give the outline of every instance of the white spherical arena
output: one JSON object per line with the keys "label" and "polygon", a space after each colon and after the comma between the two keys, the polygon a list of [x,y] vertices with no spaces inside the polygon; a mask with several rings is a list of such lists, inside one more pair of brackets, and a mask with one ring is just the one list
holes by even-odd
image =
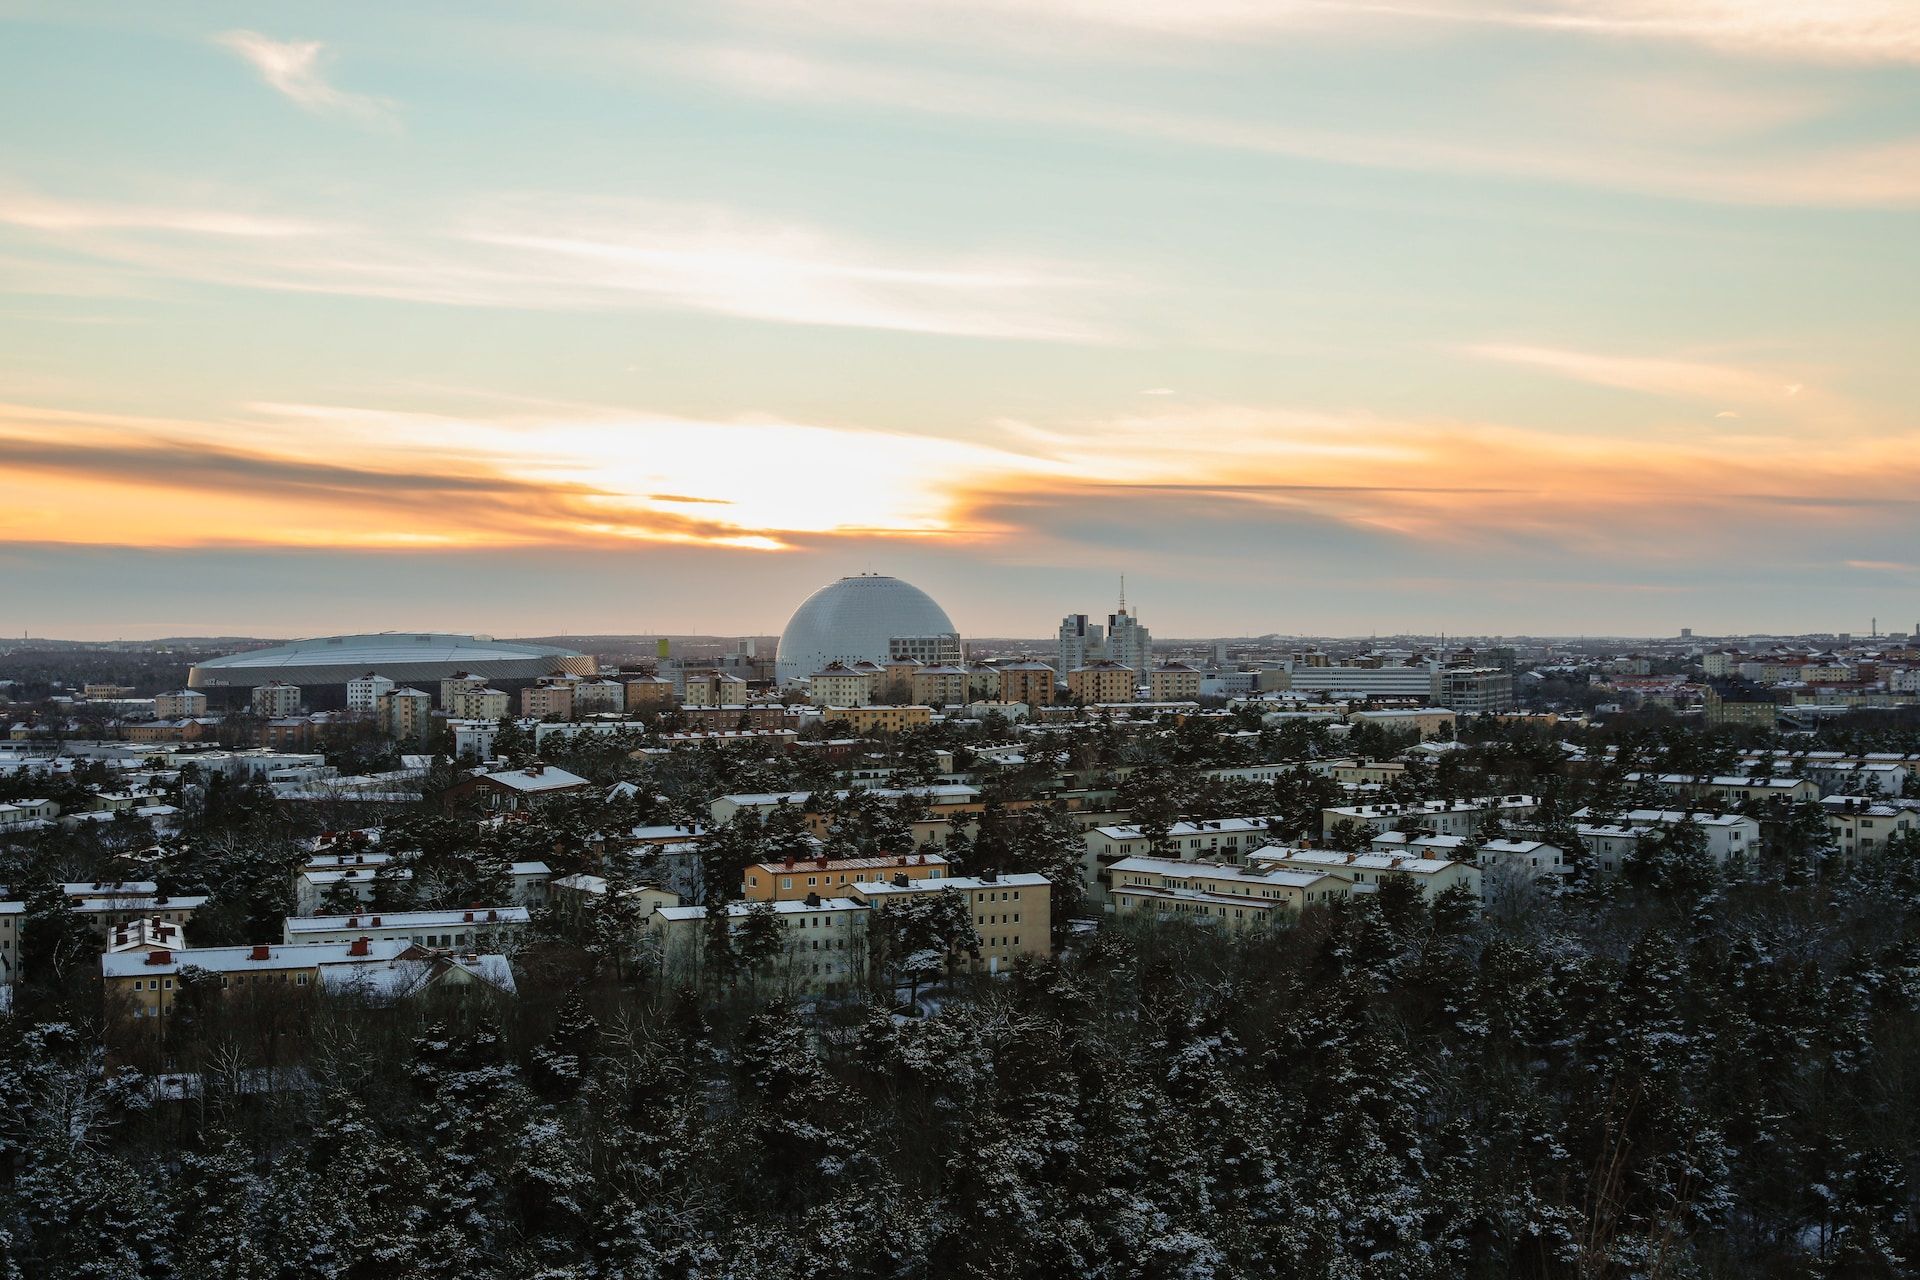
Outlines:
{"label": "white spherical arena", "polygon": [[781,635],[776,656],[776,676],[782,684],[809,677],[832,661],[886,661],[894,637],[958,635],[947,613],[927,594],[906,582],[886,575],[866,574],[838,579],[812,594],[796,609]]}

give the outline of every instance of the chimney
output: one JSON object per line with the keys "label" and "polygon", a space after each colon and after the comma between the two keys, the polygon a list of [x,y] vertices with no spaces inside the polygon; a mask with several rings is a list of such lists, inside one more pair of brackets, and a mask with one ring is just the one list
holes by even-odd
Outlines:
{"label": "chimney", "polygon": [[474,912],[468,909],[463,916],[463,922],[470,923],[474,921]]}
{"label": "chimney", "polygon": [[497,910],[489,909],[487,916],[488,922],[497,922],[499,918]]}
{"label": "chimney", "polygon": [[349,946],[348,955],[355,957],[365,957],[369,955],[370,938],[363,936],[354,940]]}
{"label": "chimney", "polygon": [[172,954],[170,950],[164,949],[157,949],[148,953],[146,964],[156,966],[164,966],[172,963]]}
{"label": "chimney", "polygon": [[816,907],[820,906],[822,900],[818,894],[814,892],[809,892],[804,899],[806,905],[810,907]]}
{"label": "chimney", "polygon": [[903,873],[896,873],[893,879],[893,884],[900,887],[907,887],[911,883],[908,877]]}
{"label": "chimney", "polygon": [[370,921],[370,927],[381,927],[381,917],[375,914]]}
{"label": "chimney", "polygon": [[264,944],[257,944],[252,947],[249,959],[253,961],[267,961],[270,957],[269,945]]}

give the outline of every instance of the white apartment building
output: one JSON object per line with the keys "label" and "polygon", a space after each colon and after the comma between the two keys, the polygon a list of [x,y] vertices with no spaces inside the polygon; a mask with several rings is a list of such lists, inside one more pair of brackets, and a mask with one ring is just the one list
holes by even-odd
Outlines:
{"label": "white apartment building", "polygon": [[1108,909],[1120,916],[1151,913],[1154,917],[1182,919],[1236,931],[1291,919],[1310,906],[1324,905],[1351,892],[1353,881],[1329,872],[1275,867],[1251,868],[1213,863],[1131,856],[1113,864],[1111,899]]}
{"label": "white apartment building", "polygon": [[1429,900],[1457,885],[1465,888],[1477,901],[1481,895],[1481,871],[1472,863],[1393,853],[1387,851],[1347,853],[1330,850],[1270,846],[1250,852],[1246,861],[1250,870],[1279,867],[1300,871],[1329,874],[1351,880],[1357,891],[1369,885],[1375,890],[1388,879],[1403,877],[1412,881]]}
{"label": "white apartment building", "polygon": [[1504,820],[1516,820],[1533,813],[1538,803],[1536,797],[1515,794],[1471,799],[1437,800],[1404,804],[1385,803],[1330,807],[1322,811],[1322,832],[1329,836],[1340,822],[1350,822],[1369,828],[1376,833],[1393,829],[1418,830],[1444,835],[1469,835],[1478,831],[1489,815],[1496,814]]}
{"label": "white apartment building", "polygon": [[[1169,828],[1166,850],[1179,860],[1238,864],[1247,852],[1270,842],[1268,816],[1256,815],[1174,824]],[[1083,834],[1085,851],[1081,859],[1081,876],[1091,905],[1106,907],[1111,887],[1111,867],[1127,858],[1163,856],[1152,847],[1151,837],[1135,824],[1094,827]]]}
{"label": "white apartment building", "polygon": [[1831,797],[1823,802],[1829,831],[1843,856],[1849,860],[1871,855],[1884,849],[1890,837],[1901,833],[1920,829],[1920,801],[1896,803],[1853,797]]}
{"label": "white apartment building", "polygon": [[531,926],[526,907],[508,906],[449,910],[411,911],[328,916],[287,917],[283,922],[283,942],[287,944],[328,943],[350,943],[362,937],[378,942],[404,942],[432,949],[507,948]]}
{"label": "white apartment building", "polygon": [[250,695],[250,706],[254,714],[267,718],[284,718],[296,715],[301,708],[303,697],[302,691],[299,687],[283,681],[274,681],[253,688]]}
{"label": "white apartment building", "polygon": [[377,710],[380,697],[396,688],[396,682],[372,671],[348,681],[346,688],[346,705],[348,710],[371,713]]}
{"label": "white apartment building", "polygon": [[[1690,821],[1706,835],[1708,851],[1716,864],[1723,864],[1736,854],[1751,856],[1758,850],[1760,832],[1760,822],[1744,815],[1683,810],[1636,809],[1624,815],[1624,827],[1632,828],[1665,829]],[[1573,815],[1575,822],[1592,822],[1591,810],[1583,809]],[[1624,843],[1624,835],[1602,838],[1620,840]]]}

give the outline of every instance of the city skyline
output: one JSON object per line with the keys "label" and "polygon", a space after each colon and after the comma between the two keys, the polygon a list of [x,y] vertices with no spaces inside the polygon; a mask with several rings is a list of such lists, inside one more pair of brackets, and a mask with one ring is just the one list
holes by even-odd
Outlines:
{"label": "city skyline", "polygon": [[1920,180],[1920,14],[1877,0],[1803,6],[1682,0],[932,4],[726,0],[695,12],[622,14],[583,2],[522,18],[503,6],[297,9],[230,4],[138,11],[20,1],[0,6],[0,107],[16,122],[0,172],[0,619],[9,633],[77,639],[313,634],[404,626],[514,634],[774,633],[813,588],[873,568],[931,592],[965,635],[1047,636],[1063,611],[1108,612],[1119,575],[1155,633],[1177,636],[1398,632],[1547,635],[1906,630],[1920,614],[1920,374],[1910,360]]}

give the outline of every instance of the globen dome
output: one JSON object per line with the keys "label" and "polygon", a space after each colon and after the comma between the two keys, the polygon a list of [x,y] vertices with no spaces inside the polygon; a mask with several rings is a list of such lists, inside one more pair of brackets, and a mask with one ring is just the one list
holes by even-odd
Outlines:
{"label": "globen dome", "polygon": [[793,613],[781,635],[776,658],[776,677],[782,685],[811,676],[830,662],[885,661],[897,652],[927,662],[960,662],[963,658],[958,634],[946,612],[927,593],[899,579],[876,573],[840,578],[811,594]]}

